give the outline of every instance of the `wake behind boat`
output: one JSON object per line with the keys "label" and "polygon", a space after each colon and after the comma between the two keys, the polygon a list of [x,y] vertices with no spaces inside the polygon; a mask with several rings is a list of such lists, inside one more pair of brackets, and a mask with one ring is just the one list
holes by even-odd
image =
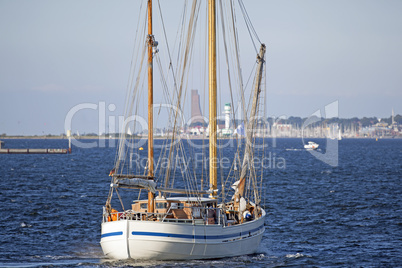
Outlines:
{"label": "wake behind boat", "polygon": [[[208,2],[208,41],[209,139],[208,147],[209,161],[206,170],[190,170],[186,168],[181,169],[177,156],[183,154],[183,158],[190,161],[186,154],[193,149],[185,145],[179,134],[180,117],[177,109],[169,113],[169,133],[162,149],[158,149],[159,160],[154,161],[153,118],[153,60],[157,61],[159,66],[157,43],[152,31],[152,1],[147,0],[147,14],[148,34],[138,42],[145,46],[138,51],[148,51],[146,66],[148,75],[148,145],[146,166],[144,168],[132,166],[132,156],[137,150],[134,139],[128,147],[125,134],[129,126],[122,133],[114,167],[110,173],[112,179],[108,198],[103,209],[103,218],[101,228],[101,247],[107,257],[115,259],[141,259],[174,260],[217,258],[250,254],[257,251],[265,229],[264,224],[266,213],[260,205],[261,197],[263,173],[256,169],[253,163],[254,158],[264,150],[258,151],[255,146],[254,130],[259,123],[258,118],[262,81],[265,60],[265,45],[261,44],[255,68],[255,78],[249,97],[250,105],[243,122],[246,127],[245,140],[239,138],[232,167],[225,171],[218,167],[217,110],[217,86],[216,5],[214,0]],[[182,33],[188,37],[183,49],[183,57],[178,57],[183,61],[181,73],[175,73],[174,90],[164,92],[170,95],[166,98],[177,107],[182,107],[187,83],[185,66],[190,62],[188,58],[194,44],[192,36],[201,3],[194,0],[188,22],[188,28]],[[136,82],[130,94],[133,100],[128,102],[125,118],[130,118],[130,113],[138,100],[142,83]],[[162,157],[166,157],[168,165],[163,166],[160,162]],[[221,10],[233,10],[231,4],[226,9],[221,1]],[[204,177],[209,177],[209,185],[205,188]],[[236,35],[236,26],[229,29]],[[229,21],[235,22],[233,16],[228,16]],[[237,48],[237,39],[232,45]],[[244,95],[244,87],[239,90]],[[242,68],[237,68],[238,73]]]}

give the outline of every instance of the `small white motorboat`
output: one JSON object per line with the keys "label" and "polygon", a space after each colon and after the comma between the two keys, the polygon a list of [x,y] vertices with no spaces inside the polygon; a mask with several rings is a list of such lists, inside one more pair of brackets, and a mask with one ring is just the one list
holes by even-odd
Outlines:
{"label": "small white motorboat", "polygon": [[319,146],[320,145],[314,142],[310,141],[309,140],[308,144],[305,144],[304,147],[305,149],[310,150],[316,150]]}

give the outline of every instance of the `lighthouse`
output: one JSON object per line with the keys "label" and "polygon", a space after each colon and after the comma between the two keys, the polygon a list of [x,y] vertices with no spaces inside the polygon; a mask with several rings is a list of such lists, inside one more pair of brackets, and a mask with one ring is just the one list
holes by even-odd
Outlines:
{"label": "lighthouse", "polygon": [[225,121],[225,129],[228,130],[230,126],[230,120],[231,106],[228,102],[227,105],[226,103],[224,107]]}
{"label": "lighthouse", "polygon": [[230,128],[230,121],[231,107],[230,103],[226,103],[228,104],[225,104],[224,109],[225,124],[225,128],[222,130],[222,134],[225,136],[228,136],[232,134],[232,130]]}

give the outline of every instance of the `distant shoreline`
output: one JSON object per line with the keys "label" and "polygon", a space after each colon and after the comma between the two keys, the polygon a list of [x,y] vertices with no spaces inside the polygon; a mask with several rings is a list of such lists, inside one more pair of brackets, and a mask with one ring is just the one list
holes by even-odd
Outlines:
{"label": "distant shoreline", "polygon": [[[5,136],[1,137],[0,136],[0,140],[24,139],[30,139],[35,140],[33,139],[44,140],[68,140],[67,136]],[[342,137],[342,139],[402,139],[402,136],[387,136],[383,137],[379,136],[364,137],[358,136],[360,137]],[[119,138],[114,138],[94,136],[81,136],[77,137],[75,136],[71,139],[82,140],[108,140],[121,139]],[[308,139],[325,139],[328,137],[285,137],[287,136],[281,137],[272,137],[268,136],[264,138],[271,139],[275,138],[278,139],[303,139],[301,138]],[[189,139],[202,139],[209,140],[205,137],[195,136],[188,136]],[[218,139],[229,139],[235,137],[218,137]],[[147,139],[147,137],[134,137],[134,139]],[[167,137],[154,137],[154,139],[164,139]],[[184,139],[188,137],[183,137]]]}
{"label": "distant shoreline", "polygon": [[[62,139],[67,140],[69,139],[65,136],[21,136],[17,135],[19,136],[6,136],[0,137],[0,140],[15,139],[54,139]],[[95,136],[84,136],[80,137],[74,137],[72,138],[79,139],[97,139],[101,138],[102,139],[106,139],[106,138]]]}

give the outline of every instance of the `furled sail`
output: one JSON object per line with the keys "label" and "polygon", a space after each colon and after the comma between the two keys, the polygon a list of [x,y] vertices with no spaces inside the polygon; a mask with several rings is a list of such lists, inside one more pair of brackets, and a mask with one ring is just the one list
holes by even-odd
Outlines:
{"label": "furled sail", "polygon": [[117,183],[112,184],[112,187],[125,188],[141,188],[146,189],[151,192],[154,193],[156,192],[156,183],[152,180],[148,180],[141,178],[127,178],[123,179],[119,179],[115,182]]}

